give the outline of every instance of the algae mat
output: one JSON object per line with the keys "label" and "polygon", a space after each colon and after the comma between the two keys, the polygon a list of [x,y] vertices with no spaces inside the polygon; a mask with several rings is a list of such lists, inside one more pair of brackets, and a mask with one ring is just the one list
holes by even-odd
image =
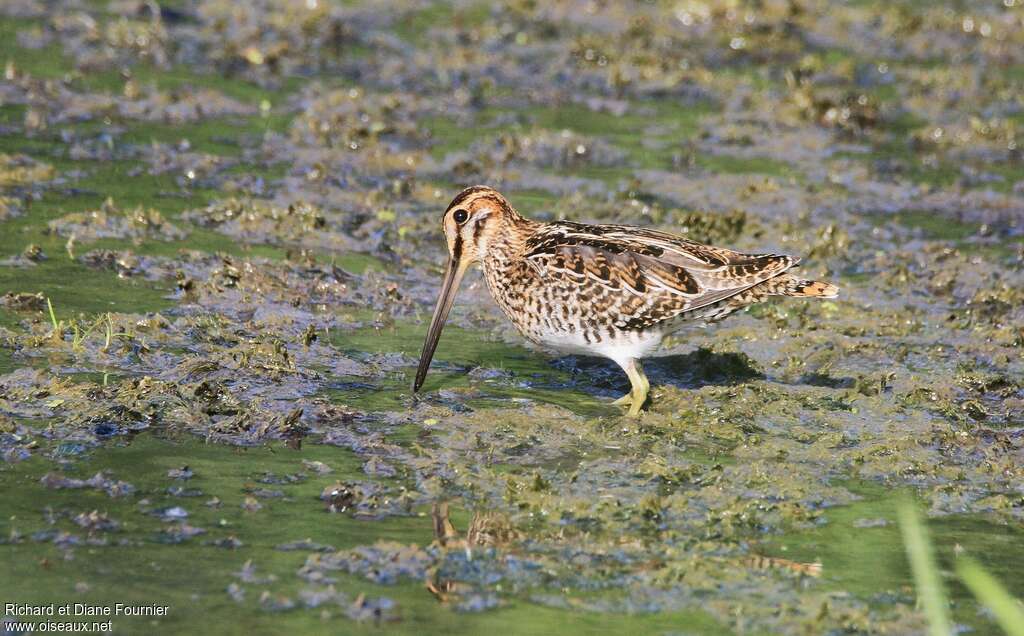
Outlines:
{"label": "algae mat", "polygon": [[[0,601],[11,633],[63,620],[114,633],[391,633],[881,633],[926,632],[896,521],[896,502],[911,496],[924,508],[957,625],[993,634],[997,626],[951,573],[964,554],[979,560],[1017,596],[1024,594],[1024,361],[1024,183],[1019,131],[1024,122],[1024,19],[1018,3],[742,2],[665,3],[283,2],[13,2],[0,6],[0,490]],[[679,333],[647,367],[654,399],[641,419],[627,421],[609,402],[629,388],[620,370],[605,362],[529,349],[502,318],[477,275],[467,279],[421,396],[408,390],[445,258],[439,215],[459,187],[491,183],[533,218],[641,224],[740,249],[802,254],[805,273],[842,286],[834,302],[761,304],[712,329]]]}

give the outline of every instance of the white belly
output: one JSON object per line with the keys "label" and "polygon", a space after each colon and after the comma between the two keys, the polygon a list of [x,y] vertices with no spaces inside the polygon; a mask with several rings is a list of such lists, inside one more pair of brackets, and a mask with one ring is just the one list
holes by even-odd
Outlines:
{"label": "white belly", "polygon": [[604,332],[600,333],[598,339],[588,342],[580,331],[572,332],[559,332],[527,335],[534,341],[562,352],[580,355],[588,355],[608,358],[623,366],[630,360],[643,358],[651,355],[659,348],[664,334],[658,331],[636,332],[614,332],[614,335]]}

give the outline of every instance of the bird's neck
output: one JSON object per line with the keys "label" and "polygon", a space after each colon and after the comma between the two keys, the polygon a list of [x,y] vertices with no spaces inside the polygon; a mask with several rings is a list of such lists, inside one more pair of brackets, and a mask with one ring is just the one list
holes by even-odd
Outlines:
{"label": "bird's neck", "polygon": [[507,268],[522,255],[525,243],[529,237],[533,235],[542,224],[512,213],[503,220],[503,224],[487,237],[486,245],[481,246],[482,263],[485,270],[499,271]]}
{"label": "bird's neck", "polygon": [[522,292],[524,286],[528,286],[534,271],[527,263],[524,257],[527,249],[525,242],[544,225],[516,215],[507,221],[486,245],[486,249],[481,254],[480,262],[488,289],[499,307],[518,328],[525,333],[526,325],[525,320],[529,312],[525,311],[524,304],[527,298]]}

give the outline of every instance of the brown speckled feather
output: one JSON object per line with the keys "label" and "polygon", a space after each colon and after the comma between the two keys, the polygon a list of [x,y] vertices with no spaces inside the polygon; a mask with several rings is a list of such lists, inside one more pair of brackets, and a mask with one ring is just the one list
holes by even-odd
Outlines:
{"label": "brown speckled feather", "polygon": [[589,287],[632,293],[635,298],[621,305],[615,326],[633,329],[646,327],[721,301],[782,273],[799,262],[799,258],[771,254],[751,255],[709,246],[661,232],[619,225],[587,225],[558,221],[545,226],[526,240],[523,257],[533,265],[540,276],[553,282],[563,278],[584,290]]}

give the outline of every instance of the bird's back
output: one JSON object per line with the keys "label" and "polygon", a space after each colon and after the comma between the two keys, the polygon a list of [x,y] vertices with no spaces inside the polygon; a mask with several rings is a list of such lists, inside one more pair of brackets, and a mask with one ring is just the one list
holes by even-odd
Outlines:
{"label": "bird's back", "polygon": [[537,225],[530,235],[515,243],[517,254],[484,255],[483,266],[493,296],[515,325],[531,340],[565,349],[592,348],[620,338],[634,341],[660,335],[675,328],[689,316],[702,317],[725,305],[725,301],[783,274],[800,261],[797,257],[775,254],[747,254],[703,244],[666,233],[638,227],[557,222]]}

